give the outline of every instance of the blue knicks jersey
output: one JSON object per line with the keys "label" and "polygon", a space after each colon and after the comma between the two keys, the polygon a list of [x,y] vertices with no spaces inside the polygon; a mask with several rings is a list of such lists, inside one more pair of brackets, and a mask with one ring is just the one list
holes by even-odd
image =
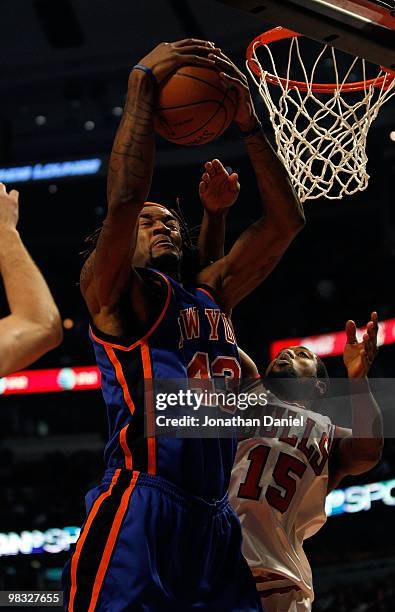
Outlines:
{"label": "blue knicks jersey", "polygon": [[154,432],[153,420],[154,415],[145,410],[144,379],[169,379],[202,378],[217,376],[241,377],[239,357],[233,329],[229,319],[206,289],[195,287],[185,288],[164,274],[151,270],[143,270],[141,274],[163,284],[166,296],[162,311],[148,332],[140,339],[129,342],[110,337],[91,328],[90,334],[94,347],[97,363],[102,375],[102,390],[107,408],[109,432],[109,440],[105,448],[105,463],[108,468],[125,468],[163,477],[194,495],[210,500],[223,498],[228,487],[237,445],[236,439],[226,438],[205,439],[201,438],[174,438],[151,435],[144,437],[145,425],[148,431]]}

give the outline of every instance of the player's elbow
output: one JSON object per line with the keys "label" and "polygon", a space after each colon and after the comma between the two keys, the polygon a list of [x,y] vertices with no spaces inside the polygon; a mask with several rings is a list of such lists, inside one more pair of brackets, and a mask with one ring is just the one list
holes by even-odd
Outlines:
{"label": "player's elbow", "polygon": [[50,340],[52,344],[52,348],[55,348],[61,344],[63,340],[63,328],[61,318],[59,312],[55,312],[51,320],[50,327]]}
{"label": "player's elbow", "polygon": [[306,226],[306,221],[303,210],[298,211],[294,210],[292,214],[282,215],[278,217],[271,218],[272,230],[277,242],[288,246],[302,229]]}
{"label": "player's elbow", "polygon": [[377,450],[371,453],[365,457],[364,458],[365,463],[368,465],[368,469],[372,469],[381,461],[382,455],[382,448],[378,448]]}
{"label": "player's elbow", "polygon": [[306,224],[306,220],[303,209],[301,209],[296,215],[294,224],[296,233],[300,232],[304,228]]}
{"label": "player's elbow", "polygon": [[357,443],[357,447],[354,452],[355,452],[354,457],[360,468],[360,473],[366,472],[372,469],[381,461],[383,448],[384,444],[382,439],[378,438],[373,441],[370,440],[366,441],[367,440],[360,441],[360,448],[358,448],[358,440]]}
{"label": "player's elbow", "polygon": [[382,438],[376,440],[376,447],[372,454],[371,459],[372,463],[372,467],[374,467],[380,462],[382,458],[382,454],[384,446],[384,442]]}
{"label": "player's elbow", "polygon": [[293,213],[286,218],[283,223],[283,231],[287,232],[290,239],[292,239],[305,227],[306,223],[304,212],[301,206],[297,208],[299,209],[294,210]]}
{"label": "player's elbow", "polygon": [[40,331],[42,338],[43,345],[45,345],[45,352],[53,349],[60,345],[63,340],[63,331],[61,319],[60,315],[58,311],[54,309],[54,310],[48,313],[45,320],[41,321],[40,326]]}

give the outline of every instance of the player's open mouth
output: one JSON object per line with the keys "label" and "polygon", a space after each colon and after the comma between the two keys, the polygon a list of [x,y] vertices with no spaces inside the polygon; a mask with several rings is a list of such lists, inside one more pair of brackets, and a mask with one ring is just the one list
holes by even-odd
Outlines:
{"label": "player's open mouth", "polygon": [[278,359],[276,360],[276,364],[279,365],[284,365],[282,364],[290,365],[292,362],[290,358],[285,356]]}
{"label": "player's open mouth", "polygon": [[168,240],[159,240],[161,241],[157,241],[153,246],[155,247],[160,246],[169,246],[173,248],[174,248],[174,246],[172,242]]}

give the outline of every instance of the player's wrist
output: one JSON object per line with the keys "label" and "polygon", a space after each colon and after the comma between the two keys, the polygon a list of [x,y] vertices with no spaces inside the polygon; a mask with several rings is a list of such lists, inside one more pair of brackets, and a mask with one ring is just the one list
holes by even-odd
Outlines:
{"label": "player's wrist", "polygon": [[222,219],[226,217],[229,211],[229,207],[225,208],[211,209],[204,208],[204,215],[210,219]]}
{"label": "player's wrist", "polygon": [[364,371],[358,372],[360,373],[355,373],[348,371],[347,370],[347,375],[349,380],[357,380],[361,381],[363,380],[368,381],[368,376],[367,378],[368,372]]}
{"label": "player's wrist", "polygon": [[240,122],[236,122],[238,128],[242,137],[247,137],[254,134],[259,132],[262,127],[261,123],[256,115],[252,115],[248,120]]}
{"label": "player's wrist", "polygon": [[8,257],[9,257],[10,249],[15,246],[23,244],[19,233],[15,226],[5,223],[0,222],[0,268],[1,266],[1,262]]}
{"label": "player's wrist", "polygon": [[359,377],[349,377],[349,392],[351,397],[355,395],[370,394],[371,390],[369,380],[366,375]]}
{"label": "player's wrist", "polygon": [[132,70],[134,72],[142,73],[148,77],[153,83],[156,86],[158,83],[157,79],[152,68],[142,63],[135,64]]}
{"label": "player's wrist", "polygon": [[142,64],[136,64],[132,69],[129,75],[128,87],[133,89],[140,84],[146,84],[150,86],[155,90],[157,86],[157,80],[155,76],[153,71],[148,67],[144,66],[144,70]]}

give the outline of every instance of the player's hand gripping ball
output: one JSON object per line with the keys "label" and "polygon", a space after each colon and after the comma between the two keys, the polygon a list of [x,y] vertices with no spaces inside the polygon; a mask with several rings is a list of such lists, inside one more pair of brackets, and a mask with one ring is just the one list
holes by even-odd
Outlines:
{"label": "player's hand gripping ball", "polygon": [[139,64],[149,68],[159,88],[155,122],[155,129],[166,139],[179,144],[188,145],[204,144],[219,136],[229,125],[237,113],[238,89],[218,75],[223,66],[217,66],[215,59],[222,51],[211,42],[197,39],[187,39],[171,43],[162,43],[140,60]]}
{"label": "player's hand gripping ball", "polygon": [[237,107],[237,94],[234,88],[229,86],[219,75],[217,70],[200,66],[189,65],[180,67],[160,88],[155,125],[156,131],[163,137],[172,142],[183,145],[199,145],[207,143],[221,135],[228,127],[234,118]]}

